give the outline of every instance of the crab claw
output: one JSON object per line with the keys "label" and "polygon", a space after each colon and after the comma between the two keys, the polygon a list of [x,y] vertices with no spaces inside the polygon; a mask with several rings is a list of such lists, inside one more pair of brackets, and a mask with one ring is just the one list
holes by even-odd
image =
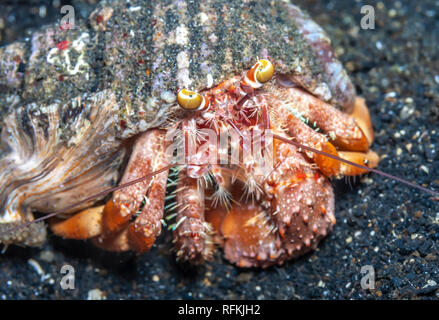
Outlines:
{"label": "crab claw", "polygon": [[69,219],[61,219],[55,218],[50,221],[50,226],[52,231],[55,235],[63,237],[67,237],[71,239],[88,239],[100,235],[102,232],[102,223],[103,206],[97,206],[85,210],[73,216]]}
{"label": "crab claw", "polygon": [[315,248],[321,239],[327,235],[335,223],[334,208],[334,197],[332,188],[326,176],[321,174],[319,170],[311,168],[304,157],[294,146],[284,143],[279,143],[276,147],[276,159],[279,165],[265,178],[256,181],[265,192],[254,202],[241,199],[242,189],[248,182],[243,179],[238,178],[231,187],[233,200],[230,209],[221,207],[212,208],[206,212],[206,218],[212,225],[218,236],[218,241],[223,248],[227,259],[241,267],[266,267],[277,264],[281,264],[285,261],[299,256]]}
{"label": "crab claw", "polygon": [[257,266],[266,267],[275,264],[276,260],[279,256],[280,237],[274,231],[274,227],[270,221],[270,218],[260,205],[251,203],[235,204],[230,209],[219,207],[206,211],[206,220],[211,223],[217,235],[216,241],[222,246],[226,259],[240,267],[253,267]]}
{"label": "crab claw", "polygon": [[234,206],[228,212],[220,208],[208,211],[207,218],[212,224],[217,233],[223,237],[222,244],[226,259],[240,267],[266,266],[273,264],[278,255],[278,251],[276,245],[279,241],[279,237],[273,233],[264,211],[258,206],[249,203],[247,204]]}
{"label": "crab claw", "polygon": [[240,267],[268,267],[302,255],[316,247],[320,240],[326,236],[335,224],[334,207],[334,197],[331,186],[326,177],[311,171],[307,174],[296,176],[296,182],[285,181],[274,188],[274,193],[268,209],[264,208],[261,203],[267,202],[266,198],[258,203],[249,202],[242,204],[233,204],[229,210],[219,207],[206,211],[206,220],[211,223],[218,236],[217,242],[223,247],[226,259]]}

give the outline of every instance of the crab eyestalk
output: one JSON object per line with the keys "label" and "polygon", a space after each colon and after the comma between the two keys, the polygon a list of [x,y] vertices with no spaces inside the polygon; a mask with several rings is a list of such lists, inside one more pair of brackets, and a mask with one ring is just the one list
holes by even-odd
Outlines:
{"label": "crab eyestalk", "polygon": [[209,100],[204,96],[196,92],[185,89],[183,89],[178,92],[177,98],[178,104],[179,102],[180,107],[188,111],[202,111],[208,109],[209,105]]}
{"label": "crab eyestalk", "polygon": [[242,85],[251,87],[254,89],[260,88],[263,84],[269,81],[273,77],[274,73],[274,66],[270,61],[265,59],[261,59],[255,64],[253,66],[246,74],[242,81]]}
{"label": "crab eyestalk", "polygon": [[[268,60],[262,59],[255,63],[252,67],[241,80],[237,91],[238,95],[242,96],[238,102],[244,98],[249,93],[256,89],[260,88],[265,83],[272,79],[274,72],[274,65]],[[197,92],[184,88],[179,91],[177,95],[177,100],[180,107],[188,111],[203,111],[208,110],[210,106],[210,102],[208,97],[204,96]]]}

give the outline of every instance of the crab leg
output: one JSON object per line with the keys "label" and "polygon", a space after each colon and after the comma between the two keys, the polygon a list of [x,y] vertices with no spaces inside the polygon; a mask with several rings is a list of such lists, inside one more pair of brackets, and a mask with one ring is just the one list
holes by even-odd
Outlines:
{"label": "crab leg", "polygon": [[[114,192],[112,199],[106,204],[103,217],[104,233],[109,233],[119,230],[129,222],[131,217],[138,212],[152,179],[147,180]],[[150,130],[140,135],[136,141],[128,164],[120,183],[122,184],[136,179],[140,177],[145,176],[154,170],[153,165],[154,158],[161,152],[163,143],[164,131],[158,130]]]}
{"label": "crab leg", "polygon": [[272,229],[268,214],[258,205],[251,203],[233,205],[230,210],[220,207],[212,209],[207,212],[207,219],[214,227],[221,239],[216,241],[222,246],[226,257],[229,261],[236,264],[240,267],[265,266],[272,264],[279,256],[280,238]]}
{"label": "crab leg", "polygon": [[[144,252],[149,250],[154,243],[156,238],[161,233],[161,221],[163,217],[168,171],[166,171],[154,177],[147,198],[145,196],[145,204],[141,212],[136,219],[133,224],[130,225],[128,235],[131,248],[138,252]],[[169,160],[164,150],[166,145],[163,143],[163,150],[154,156],[156,162],[154,170],[164,167],[169,165]]]}
{"label": "crab leg", "polygon": [[211,226],[205,221],[204,212],[205,208],[204,203],[204,190],[197,180],[188,176],[186,170],[184,169],[179,172],[179,180],[177,188],[177,210],[176,221],[172,228],[175,246],[177,253],[177,259],[184,261],[189,261],[195,264],[201,263],[206,260],[210,259],[213,251],[213,243],[211,239]]}
{"label": "crab leg", "polygon": [[94,244],[99,247],[105,250],[110,251],[120,252],[127,251],[131,249],[128,237],[128,226],[125,226],[119,231],[110,234],[105,236],[100,236],[92,239]]}
{"label": "crab leg", "polygon": [[[130,187],[120,190],[118,194],[113,194],[113,199],[106,203],[104,213],[104,234],[94,241],[98,246],[111,251],[118,251],[135,250],[139,252],[148,251],[161,231],[161,221],[163,214],[168,171],[165,171],[148,180],[140,186],[134,185],[132,189],[127,191]],[[166,167],[170,162],[166,153],[165,131],[159,130],[151,130],[139,137],[134,147],[133,152],[121,183],[142,177],[160,168]],[[133,215],[139,213],[133,225],[127,225]],[[149,187],[148,198],[144,195]],[[142,211],[138,212],[143,202],[144,205]],[[122,209],[129,207],[129,211]]]}
{"label": "crab leg", "polygon": [[268,182],[272,189],[273,197],[271,205],[272,210],[272,217],[282,239],[282,246],[285,250],[287,255],[291,257],[296,257],[315,247],[320,240],[330,231],[335,223],[334,206],[334,197],[331,186],[328,180],[325,176],[319,175],[318,171],[307,168],[301,155],[295,147],[281,142],[276,151],[277,159],[282,163],[270,177]]}
{"label": "crab leg", "polygon": [[92,238],[95,245],[109,251],[126,251],[130,249],[127,234],[127,227],[106,237],[102,237],[103,229],[102,221],[104,209],[104,205],[100,206],[94,207],[82,211],[65,220],[57,218],[51,219],[50,224],[50,228],[55,235],[70,239],[83,240]]}
{"label": "crab leg", "polygon": [[[119,231],[113,233],[100,236],[94,241],[97,246],[110,251],[121,251],[134,250],[140,253],[148,251],[154,243],[156,238],[161,233],[161,220],[163,216],[165,199],[167,177],[169,171],[165,171],[155,176],[154,177],[142,210],[135,220],[134,223],[124,227]],[[162,152],[155,154],[155,159],[154,170],[168,165],[169,161],[162,149]],[[165,143],[161,146],[165,149]]]}
{"label": "crab leg", "polygon": [[[311,128],[294,115],[285,107],[279,107],[277,111],[281,118],[284,119],[284,123],[290,135],[295,138],[296,141],[307,146],[332,154],[337,155],[337,149],[329,142],[327,137],[317,132]],[[311,152],[307,152],[306,155],[314,161],[322,172],[327,176],[333,176],[339,174],[339,162],[333,159]]]}
{"label": "crab leg", "polygon": [[285,107],[290,109],[307,119],[308,123],[313,124],[329,135],[332,140],[333,144],[342,150],[351,151],[367,151],[373,139],[373,133],[368,110],[364,103],[361,99],[357,99],[354,107],[354,111],[352,115],[345,113],[302,90],[297,88],[287,88],[281,95],[280,99]]}
{"label": "crab leg", "polygon": [[[378,157],[375,152],[370,151],[366,153],[358,152],[343,152],[337,151],[334,145],[328,141],[327,137],[317,132],[304,123],[290,112],[287,108],[280,107],[277,111],[284,121],[284,123],[290,135],[294,137],[296,141],[302,144],[327,153],[335,155],[347,160],[363,165],[367,164],[371,167],[375,167],[378,163]],[[351,176],[358,175],[368,172],[365,170],[342,163],[332,158],[312,152],[306,152],[306,155],[314,161],[322,172],[324,174],[328,177],[335,176],[347,175]]]}
{"label": "crab leg", "polygon": [[[157,217],[157,211],[163,204],[167,172],[163,172],[155,177],[114,192],[112,199],[107,202],[105,206],[94,207],[83,211],[65,220],[55,219],[51,222],[51,227],[54,233],[65,238],[84,239],[100,236],[97,244],[110,250],[128,250],[131,244],[140,251],[141,246],[138,241],[138,232],[147,233],[143,224],[156,220],[160,222],[161,216]],[[160,130],[150,130],[139,136],[134,145],[132,154],[120,184],[128,182],[149,174],[158,168],[165,167],[168,163],[164,153],[166,145],[164,141],[165,132]],[[154,203],[151,207],[146,206],[137,219],[134,229],[130,234],[130,245],[128,244],[127,231],[126,227],[133,215],[137,213],[152,181],[151,193]],[[160,226],[150,233],[152,237],[160,233]],[[146,218],[148,209],[152,209],[151,217]]]}
{"label": "crab leg", "polygon": [[355,120],[357,124],[362,130],[363,132],[366,136],[369,143],[369,147],[372,144],[374,137],[373,129],[369,111],[365,103],[365,99],[358,97],[356,97],[353,111],[351,115]]}
{"label": "crab leg", "polygon": [[216,233],[215,240],[223,249],[226,257],[229,261],[236,264],[240,267],[267,266],[275,260],[279,256],[280,240],[279,235],[274,232],[274,227],[270,221],[269,212],[258,204],[258,201],[247,201],[242,199],[242,191],[246,182],[236,175],[236,179],[231,189],[232,204],[225,206],[223,204],[217,205],[207,202],[206,219],[213,227]]}

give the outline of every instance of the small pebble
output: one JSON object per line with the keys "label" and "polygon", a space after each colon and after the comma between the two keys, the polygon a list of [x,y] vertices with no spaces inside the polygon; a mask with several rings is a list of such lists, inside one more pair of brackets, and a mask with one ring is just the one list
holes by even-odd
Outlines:
{"label": "small pebble", "polygon": [[104,292],[97,288],[90,290],[88,292],[87,300],[105,300],[106,298],[106,296]]}
{"label": "small pebble", "polygon": [[49,250],[45,250],[40,253],[40,258],[42,261],[49,262],[47,263],[53,262],[54,258],[54,254],[53,251]]}
{"label": "small pebble", "polygon": [[407,120],[412,114],[413,116],[414,111],[415,111],[413,107],[410,107],[406,105],[401,109],[400,114],[400,118],[403,120]]}
{"label": "small pebble", "polygon": [[237,281],[241,283],[248,282],[252,279],[253,275],[252,273],[248,272],[242,272],[242,274],[241,272],[237,278]]}
{"label": "small pebble", "polygon": [[433,280],[428,280],[427,283],[428,286],[436,286],[437,284],[437,282]]}
{"label": "small pebble", "polygon": [[420,168],[422,171],[423,171],[427,174],[429,174],[429,170],[425,165],[421,165]]}

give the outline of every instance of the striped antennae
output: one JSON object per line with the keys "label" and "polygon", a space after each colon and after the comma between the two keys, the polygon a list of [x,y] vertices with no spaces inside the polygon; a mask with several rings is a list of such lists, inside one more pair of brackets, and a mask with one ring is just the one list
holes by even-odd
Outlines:
{"label": "striped antennae", "polygon": [[[85,202],[89,201],[135,184],[141,182],[181,164],[173,164],[162,168],[142,177],[115,187],[104,190],[78,202],[59,210],[41,217],[14,227],[0,234],[0,237],[20,229],[25,228],[32,224],[49,219],[80,205]],[[406,180],[385,172],[346,160],[335,155],[327,153],[323,151],[317,150],[276,134],[273,134],[273,138],[278,140],[295,146],[314,153],[322,155],[355,167],[375,173],[399,182],[422,191],[427,193],[439,199],[439,192],[432,190]],[[193,165],[200,165],[198,164],[190,164]]]}

